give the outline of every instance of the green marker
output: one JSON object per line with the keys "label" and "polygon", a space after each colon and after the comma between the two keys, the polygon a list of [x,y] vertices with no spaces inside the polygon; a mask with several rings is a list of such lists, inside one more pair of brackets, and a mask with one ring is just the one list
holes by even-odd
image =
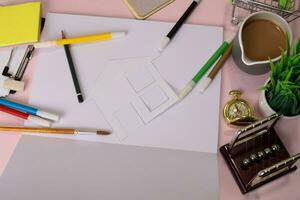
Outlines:
{"label": "green marker", "polygon": [[235,34],[229,39],[225,40],[212,56],[209,59],[204,65],[193,78],[181,91],[179,94],[179,99],[183,99],[185,96],[189,94],[196,85],[206,73],[214,64],[218,59],[225,51],[229,46],[229,44],[233,41]]}

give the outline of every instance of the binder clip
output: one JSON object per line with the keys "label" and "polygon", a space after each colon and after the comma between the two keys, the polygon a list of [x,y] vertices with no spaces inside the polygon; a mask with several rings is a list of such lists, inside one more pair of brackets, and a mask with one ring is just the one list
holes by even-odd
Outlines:
{"label": "binder clip", "polygon": [[16,72],[14,76],[12,72],[10,72],[10,63],[12,58],[13,52],[13,48],[12,50],[9,59],[0,76],[0,96],[6,96],[10,94],[14,94],[15,92],[20,91],[20,92],[24,90],[24,84],[21,80],[30,60],[31,60],[34,50],[34,46],[32,45],[28,45],[28,46]]}

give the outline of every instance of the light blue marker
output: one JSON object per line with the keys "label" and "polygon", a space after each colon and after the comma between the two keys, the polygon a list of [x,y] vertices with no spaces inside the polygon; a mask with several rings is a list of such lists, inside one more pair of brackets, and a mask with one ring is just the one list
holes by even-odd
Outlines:
{"label": "light blue marker", "polygon": [[39,116],[43,118],[48,119],[55,121],[57,121],[59,118],[60,117],[56,114],[50,113],[45,111],[39,110],[30,106],[25,105],[14,102],[3,98],[0,98],[0,105],[1,105],[14,109],[18,110],[31,115]]}

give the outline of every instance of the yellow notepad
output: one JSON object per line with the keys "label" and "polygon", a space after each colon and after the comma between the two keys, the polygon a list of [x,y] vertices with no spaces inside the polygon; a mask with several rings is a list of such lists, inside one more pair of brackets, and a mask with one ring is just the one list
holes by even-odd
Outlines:
{"label": "yellow notepad", "polygon": [[41,5],[40,2],[30,2],[32,3],[27,3],[15,5],[7,6],[0,6],[0,46],[6,46],[24,43],[37,42],[39,38],[40,22],[40,9]]}

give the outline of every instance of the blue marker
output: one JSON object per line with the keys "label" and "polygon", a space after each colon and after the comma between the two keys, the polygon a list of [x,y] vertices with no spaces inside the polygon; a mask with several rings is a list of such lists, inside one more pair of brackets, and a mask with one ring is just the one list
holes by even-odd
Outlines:
{"label": "blue marker", "polygon": [[57,121],[59,118],[60,117],[56,114],[50,113],[45,111],[39,110],[35,108],[25,105],[21,104],[11,101],[8,100],[3,98],[0,98],[0,105],[1,105],[14,109],[18,110],[31,115],[39,116],[43,118],[48,119],[55,121]]}

